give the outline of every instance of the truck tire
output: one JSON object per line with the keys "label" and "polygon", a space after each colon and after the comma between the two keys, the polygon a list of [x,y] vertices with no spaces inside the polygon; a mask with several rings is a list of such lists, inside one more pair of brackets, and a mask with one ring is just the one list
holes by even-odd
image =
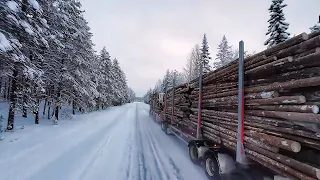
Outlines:
{"label": "truck tire", "polygon": [[208,179],[213,180],[219,180],[220,178],[220,172],[218,163],[216,158],[214,154],[212,153],[206,153],[204,156],[203,163],[203,167],[208,178]]}
{"label": "truck tire", "polygon": [[166,133],[165,134],[169,135],[168,129],[168,125],[167,122],[163,121],[161,124],[161,126],[162,130]]}
{"label": "truck tire", "polygon": [[165,131],[164,131],[166,135],[170,135],[171,134],[169,128],[169,126],[167,122],[165,122]]}
{"label": "truck tire", "polygon": [[192,143],[189,145],[189,156],[191,161],[195,164],[200,164],[201,160],[199,159],[198,150],[196,144]]}

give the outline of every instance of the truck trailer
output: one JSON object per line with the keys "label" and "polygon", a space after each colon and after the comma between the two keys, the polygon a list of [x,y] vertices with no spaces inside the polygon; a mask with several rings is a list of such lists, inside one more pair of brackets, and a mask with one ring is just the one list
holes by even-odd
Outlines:
{"label": "truck trailer", "polygon": [[201,64],[199,77],[187,83],[179,85],[172,84],[170,88],[167,86],[164,92],[152,92],[149,99],[150,109],[150,116],[161,125],[162,130],[167,134],[172,134],[187,144],[189,155],[192,162],[203,166],[208,179],[219,179],[230,178],[234,176],[238,179],[266,179],[267,177],[275,179],[283,178],[292,179],[320,179],[320,116],[319,112],[320,98],[320,31],[309,33],[302,33],[286,41],[251,56],[244,58],[244,41],[239,41],[239,58],[220,68],[203,75]]}

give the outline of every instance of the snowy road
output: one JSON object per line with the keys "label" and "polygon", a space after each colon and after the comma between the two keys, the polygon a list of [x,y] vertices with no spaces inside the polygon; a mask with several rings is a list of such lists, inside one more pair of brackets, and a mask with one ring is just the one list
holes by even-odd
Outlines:
{"label": "snowy road", "polygon": [[161,130],[161,128],[150,119],[148,115],[148,105],[141,103],[132,103],[121,107],[111,108],[107,110],[79,116],[71,123],[62,125],[36,129],[31,132],[23,134],[16,134],[17,138],[11,137],[0,143],[0,179],[7,180],[101,180],[175,180],[192,180],[196,179],[199,180],[206,179],[204,172],[201,168],[191,163],[188,156],[187,148],[174,137],[165,135]]}

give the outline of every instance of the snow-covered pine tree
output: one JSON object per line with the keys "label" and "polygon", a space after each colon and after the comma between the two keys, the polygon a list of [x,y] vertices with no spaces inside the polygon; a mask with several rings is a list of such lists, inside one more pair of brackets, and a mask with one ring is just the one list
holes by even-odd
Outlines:
{"label": "snow-covered pine tree", "polygon": [[120,71],[121,69],[120,73],[121,71],[120,78],[120,84],[121,100],[120,99],[121,104],[119,105],[123,105],[123,104],[128,102],[128,92],[127,94],[128,89],[126,76],[123,70],[121,68]]}
{"label": "snow-covered pine tree", "polygon": [[[59,116],[59,110],[62,105],[72,105],[74,110],[78,109],[81,111],[92,109],[99,103],[99,106],[106,106],[108,102],[113,101],[107,98],[114,96],[108,92],[113,88],[108,88],[104,90],[99,90],[98,85],[106,85],[108,78],[101,78],[101,72],[98,65],[101,62],[98,56],[94,54],[93,48],[92,37],[88,24],[84,18],[81,8],[81,3],[77,0],[49,0],[45,1],[35,0],[5,0],[0,2],[0,93],[6,98],[10,99],[10,106],[7,130],[13,130],[14,126],[14,114],[16,109],[21,109],[36,114],[35,123],[39,123],[39,102],[44,99],[46,103],[45,109],[50,119],[54,114],[56,123]],[[118,87],[119,93],[118,103],[121,104],[129,101],[128,89],[125,74],[119,67],[118,76],[119,82],[109,82],[111,87]],[[111,73],[111,79],[115,79],[114,75]]]}
{"label": "snow-covered pine tree", "polygon": [[161,84],[161,88],[160,92],[165,92],[167,88],[167,91],[172,85],[171,77],[171,73],[169,69],[167,69]]}
{"label": "snow-covered pine tree", "polygon": [[181,73],[176,70],[174,70],[175,77],[174,75],[174,77],[175,85],[178,86],[187,82],[187,81],[184,75],[182,74],[184,73]]}
{"label": "snow-covered pine tree", "polygon": [[237,48],[233,50],[232,56],[232,60],[235,60],[239,58],[239,49]]}
{"label": "snow-covered pine tree", "polygon": [[101,50],[99,60],[99,65],[98,69],[101,76],[98,82],[98,90],[101,95],[102,106],[105,107],[112,105],[113,97],[114,92],[113,92],[115,87],[113,86],[114,76],[112,69],[112,63],[111,58],[105,47]]}
{"label": "snow-covered pine tree", "polygon": [[234,61],[233,56],[232,47],[230,46],[229,45],[228,41],[225,35],[224,35],[222,39],[222,40],[218,46],[218,51],[216,55],[216,58],[217,62],[214,62],[214,68],[217,69],[226,65],[232,61],[233,59]]}
{"label": "snow-covered pine tree", "polygon": [[[27,93],[24,88],[26,86],[26,82],[34,84],[38,82],[34,80],[34,77],[41,77],[41,71],[37,66],[37,62],[34,58],[39,53],[39,49],[44,48],[42,49],[48,48],[48,43],[44,33],[45,29],[49,27],[43,22],[47,21],[43,17],[43,11],[37,0],[12,0],[10,1],[6,1],[0,6],[1,16],[0,21],[1,27],[0,32],[1,46],[5,43],[5,48],[0,48],[4,52],[10,50],[5,56],[7,63],[5,63],[8,68],[8,76],[11,76],[10,98],[10,104],[7,128],[10,131],[14,129],[14,116],[17,105],[21,105],[25,108],[25,104],[27,104],[27,99],[25,98],[21,101],[16,101],[20,98],[20,94],[25,97],[32,98],[22,93]],[[41,86],[41,84],[36,84],[37,86]],[[22,102],[21,104],[17,104],[17,102]]]}
{"label": "snow-covered pine tree", "polygon": [[127,91],[128,97],[128,101],[126,102],[130,103],[134,101],[135,99],[135,95],[134,91],[130,88],[128,88]]}
{"label": "snow-covered pine tree", "polygon": [[58,17],[61,19],[61,24],[57,24],[59,31],[59,35],[60,41],[63,45],[63,50],[57,53],[59,56],[57,60],[59,62],[56,70],[57,78],[57,83],[54,84],[55,118],[59,119],[59,110],[62,104],[74,103],[83,108],[91,107],[91,110],[96,104],[95,99],[98,95],[95,85],[92,81],[92,72],[93,66],[90,60],[94,59],[93,46],[91,39],[92,35],[89,31],[90,29],[87,22],[83,17],[83,12],[81,9],[81,3],[75,0],[58,0],[55,4],[59,11]]}
{"label": "snow-covered pine tree", "polygon": [[319,20],[318,21],[315,25],[310,28],[311,32],[320,31],[320,17],[319,15]]}
{"label": "snow-covered pine tree", "polygon": [[114,85],[115,89],[114,94],[114,99],[113,105],[121,105],[123,104],[125,100],[125,96],[127,88],[127,86],[125,76],[119,65],[119,63],[117,59],[115,58],[113,61],[113,66],[114,80],[115,78]]}
{"label": "snow-covered pine tree", "polygon": [[149,104],[150,94],[151,96],[152,90],[151,88],[150,88],[147,93],[143,96],[143,99],[144,103]]}
{"label": "snow-covered pine tree", "polygon": [[210,61],[211,57],[208,55],[210,55],[209,50],[209,48],[206,35],[205,33],[204,35],[201,48],[200,51],[201,49],[201,62],[203,66],[203,74],[205,74],[211,71]]}
{"label": "snow-covered pine tree", "polygon": [[284,0],[272,0],[272,3],[269,9],[268,9],[270,13],[270,19],[268,20],[269,24],[268,29],[268,32],[265,34],[271,36],[265,41],[264,45],[266,45],[269,47],[273,46],[282,42],[288,39],[289,39],[290,33],[287,32],[287,31],[289,27],[289,23],[285,22],[286,19],[282,9],[288,5],[284,4]]}
{"label": "snow-covered pine tree", "polygon": [[155,90],[153,91],[160,93],[158,92],[162,92],[162,81],[163,80],[159,79],[158,80],[153,90]]}

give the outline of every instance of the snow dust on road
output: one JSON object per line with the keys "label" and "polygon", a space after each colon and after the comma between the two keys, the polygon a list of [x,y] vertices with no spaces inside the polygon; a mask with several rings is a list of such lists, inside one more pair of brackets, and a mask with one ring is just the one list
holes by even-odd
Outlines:
{"label": "snow dust on road", "polygon": [[7,180],[117,180],[187,180],[199,180],[206,179],[205,174],[201,168],[191,163],[189,159],[186,147],[173,136],[168,136],[164,134],[158,124],[154,123],[148,115],[148,105],[141,103],[131,103],[120,107],[110,108],[107,110],[79,116],[71,123],[55,126],[49,126],[36,129],[30,131],[15,133],[8,137],[0,143],[0,179]]}

